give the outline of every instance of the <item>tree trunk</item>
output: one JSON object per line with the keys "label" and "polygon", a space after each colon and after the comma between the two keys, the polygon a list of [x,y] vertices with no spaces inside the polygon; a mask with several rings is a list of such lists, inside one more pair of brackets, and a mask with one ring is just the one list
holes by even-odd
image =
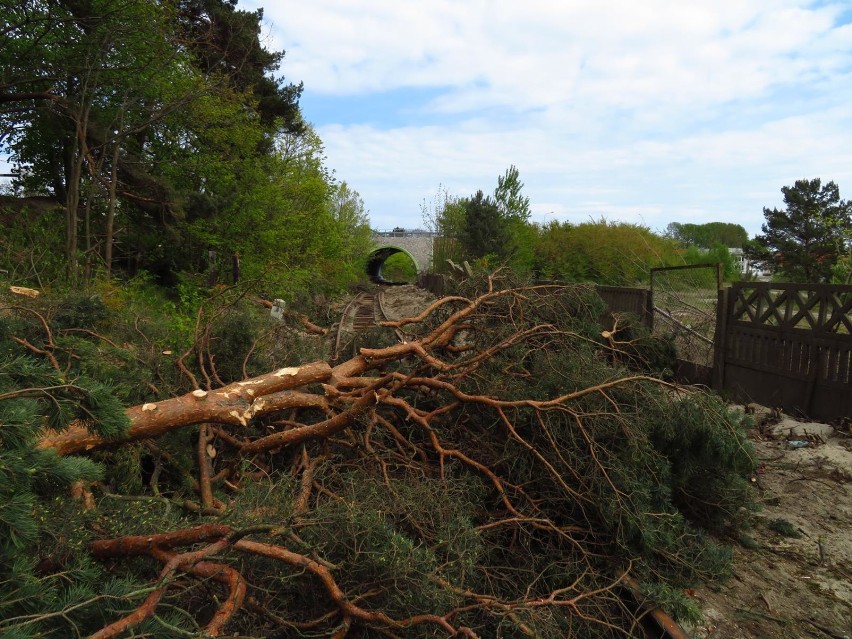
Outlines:
{"label": "tree trunk", "polygon": [[113,246],[114,224],[117,194],[117,183],[118,179],[117,174],[120,148],[119,141],[116,139],[114,143],[110,176],[110,181],[108,193],[108,206],[106,222],[104,259],[106,268],[107,277],[111,277],[111,269],[113,258]]}
{"label": "tree trunk", "polygon": [[40,448],[53,448],[61,455],[81,453],[113,444],[155,437],[184,426],[208,422],[213,422],[245,426],[251,418],[287,408],[327,408],[327,401],[323,396],[290,390],[314,383],[330,380],[334,372],[326,362],[319,361],[294,368],[286,368],[251,379],[231,384],[214,391],[194,391],[182,396],[130,408],[126,412],[131,424],[127,434],[119,440],[107,440],[92,433],[81,424],[76,424],[61,432],[49,432],[39,443]]}

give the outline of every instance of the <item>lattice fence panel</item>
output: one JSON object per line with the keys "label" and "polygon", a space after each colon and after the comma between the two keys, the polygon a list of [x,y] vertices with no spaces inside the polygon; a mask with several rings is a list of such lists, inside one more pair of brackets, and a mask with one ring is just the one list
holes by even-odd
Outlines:
{"label": "lattice fence panel", "polygon": [[727,293],[728,309],[723,323],[725,334],[716,353],[722,358],[716,368],[716,385],[747,399],[824,419],[834,419],[852,414],[852,286],[803,284],[735,283]]}
{"label": "lattice fence panel", "polygon": [[848,335],[852,334],[852,293],[849,286],[752,283],[737,283],[732,288],[735,300],[732,320],[760,326],[773,326],[786,329],[794,329]]}

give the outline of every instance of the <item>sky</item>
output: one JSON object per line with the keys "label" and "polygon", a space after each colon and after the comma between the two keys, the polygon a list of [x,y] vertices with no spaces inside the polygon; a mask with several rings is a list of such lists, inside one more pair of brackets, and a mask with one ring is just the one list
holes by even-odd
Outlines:
{"label": "sky", "polygon": [[239,8],[264,10],[266,48],[287,51],[280,72],[288,82],[303,82],[302,113],[324,140],[328,167],[362,195],[374,229],[423,227],[423,205],[432,210],[439,188],[459,197],[494,190],[498,176],[515,164],[530,200],[533,222],[606,220],[638,223],[662,232],[668,223],[734,222],[743,225],[751,236],[760,232],[764,206],[783,208],[781,188],[803,178],[837,182],[843,199],[852,199],[852,1],[740,0],[374,0],[240,0]]}

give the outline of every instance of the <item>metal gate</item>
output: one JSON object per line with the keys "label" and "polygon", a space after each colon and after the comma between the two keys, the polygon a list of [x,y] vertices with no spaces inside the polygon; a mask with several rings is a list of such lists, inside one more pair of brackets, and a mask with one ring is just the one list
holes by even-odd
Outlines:
{"label": "metal gate", "polygon": [[679,370],[676,374],[691,381],[709,384],[713,363],[718,291],[722,285],[722,268],[720,264],[703,264],[697,265],[655,268],[651,270],[651,288],[654,312],[654,333],[671,335],[677,348],[679,357]]}

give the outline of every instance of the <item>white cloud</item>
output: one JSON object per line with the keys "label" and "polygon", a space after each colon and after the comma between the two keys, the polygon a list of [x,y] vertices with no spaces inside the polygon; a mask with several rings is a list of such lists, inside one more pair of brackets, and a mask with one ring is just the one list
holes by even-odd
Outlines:
{"label": "white cloud", "polygon": [[[509,0],[489,2],[401,2],[394,0],[314,0],[309,4],[280,0],[264,10],[273,25],[276,46],[287,49],[286,76],[309,82],[312,90],[335,95],[356,94],[408,86],[452,86],[462,89],[478,84],[499,103],[527,107],[573,99],[578,95],[609,100],[620,94],[626,103],[677,99],[730,98],[742,96],[743,91],[758,92],[773,82],[791,82],[837,54],[849,61],[849,41],[830,33],[839,5],[805,9],[785,0],[772,2],[732,0],[671,3],[667,0],[647,2],[565,3],[550,0],[519,3]],[[808,56],[819,51],[819,59]]]}
{"label": "white cloud", "polygon": [[621,217],[659,228],[678,218],[737,221],[756,233],[762,220],[762,206],[780,204],[780,187],[804,176],[837,180],[843,196],[852,197],[851,117],[847,113],[852,93],[852,26],[834,24],[849,2],[816,3],[799,0],[665,0],[590,2],[487,0],[409,2],[397,0],[277,0],[264,8],[274,48],[287,50],[282,72],[289,81],[304,81],[310,93],[340,100],[414,87],[438,88],[440,94],[411,112],[407,123],[382,126],[380,113],[371,125],[328,121],[317,123],[332,167],[364,196],[376,226],[419,225],[421,199],[432,197],[439,182],[464,196],[478,188],[490,189],[508,164],[518,165],[536,215]]}

